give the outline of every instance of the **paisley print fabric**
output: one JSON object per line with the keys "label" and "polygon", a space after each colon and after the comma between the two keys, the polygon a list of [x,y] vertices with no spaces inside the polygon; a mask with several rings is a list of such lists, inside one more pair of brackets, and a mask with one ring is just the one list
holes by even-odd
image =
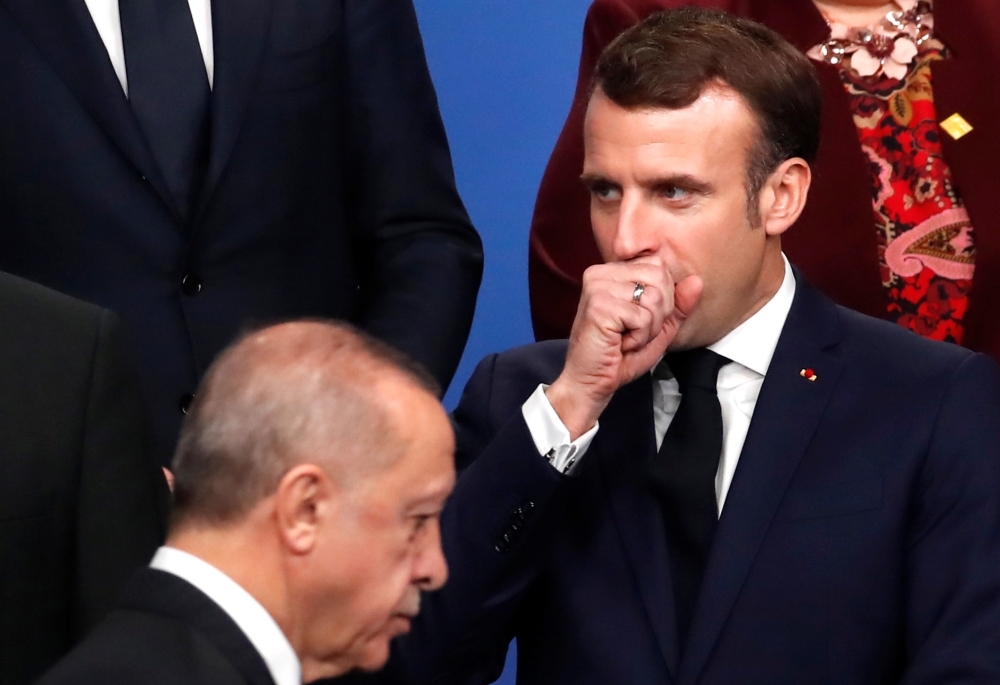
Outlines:
{"label": "paisley print fabric", "polygon": [[934,38],[932,8],[927,1],[902,0],[899,11],[891,12],[880,25],[856,30],[832,23],[830,39],[809,51],[809,57],[836,65],[851,100],[852,112],[861,145],[870,162],[874,219],[883,284],[887,292],[888,318],[928,338],[961,343],[964,319],[975,268],[974,231],[969,217],[952,182],[951,173],[942,156],[941,132],[934,103],[930,64],[948,57],[947,48]]}

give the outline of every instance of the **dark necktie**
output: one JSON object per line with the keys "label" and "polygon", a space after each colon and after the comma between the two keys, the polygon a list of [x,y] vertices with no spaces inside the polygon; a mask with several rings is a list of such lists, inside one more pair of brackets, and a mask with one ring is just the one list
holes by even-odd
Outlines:
{"label": "dark necktie", "polygon": [[207,165],[210,88],[189,5],[187,0],[119,0],[120,20],[123,38],[130,103],[182,216],[187,220]]}
{"label": "dark necktie", "polygon": [[[667,355],[663,360],[678,382],[682,400],[649,470],[651,490],[660,502],[664,517],[673,580],[679,638],[682,649],[686,639],[718,516],[715,481],[722,449],[723,424],[717,389],[718,371],[731,361],[703,347]],[[653,376],[663,377],[662,369],[658,367]]]}

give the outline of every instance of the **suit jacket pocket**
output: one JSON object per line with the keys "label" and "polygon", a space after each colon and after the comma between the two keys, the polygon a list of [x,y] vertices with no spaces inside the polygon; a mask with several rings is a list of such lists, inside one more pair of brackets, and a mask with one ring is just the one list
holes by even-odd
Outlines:
{"label": "suit jacket pocket", "polygon": [[23,493],[19,492],[9,492],[0,494],[0,522],[40,517],[51,513],[54,505],[54,492],[50,490]]}
{"label": "suit jacket pocket", "polygon": [[306,49],[294,52],[267,56],[262,66],[258,90],[262,93],[284,92],[303,89],[330,79],[335,72],[337,57],[336,47],[338,34],[333,33],[320,43]]}
{"label": "suit jacket pocket", "polygon": [[856,480],[842,481],[814,488],[791,490],[787,493],[777,514],[775,521],[791,521],[824,518],[862,512],[882,508],[883,482],[881,477]]}

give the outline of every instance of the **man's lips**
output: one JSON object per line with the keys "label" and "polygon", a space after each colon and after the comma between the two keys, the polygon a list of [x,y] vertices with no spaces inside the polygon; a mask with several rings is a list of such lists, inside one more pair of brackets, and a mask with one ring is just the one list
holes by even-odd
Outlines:
{"label": "man's lips", "polygon": [[[392,626],[394,634],[402,634],[408,632],[411,628],[411,624],[412,620],[415,616],[415,614],[409,614],[397,613],[392,615]],[[395,624],[400,624],[397,631]]]}

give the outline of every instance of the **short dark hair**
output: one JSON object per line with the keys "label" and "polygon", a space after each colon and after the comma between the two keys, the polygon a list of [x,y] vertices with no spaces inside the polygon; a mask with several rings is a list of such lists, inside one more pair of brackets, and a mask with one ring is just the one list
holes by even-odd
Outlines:
{"label": "short dark hair", "polygon": [[755,215],[759,193],[768,177],[784,161],[797,156],[812,164],[819,146],[822,94],[817,72],[809,59],[774,31],[758,23],[717,10],[689,6],[654,13],[619,36],[601,53],[591,85],[619,106],[628,109],[651,108],[682,109],[691,105],[714,83],[723,83],[741,96],[757,120],[759,133],[747,155],[748,211]]}
{"label": "short dark hair", "polygon": [[303,462],[318,463],[343,489],[394,464],[405,448],[385,407],[383,379],[402,381],[436,399],[441,390],[433,378],[419,365],[390,346],[340,321],[298,320],[250,332],[229,346],[208,369],[183,424],[172,467],[175,476],[171,528],[190,522],[221,524],[237,520],[273,492],[287,470]]}

